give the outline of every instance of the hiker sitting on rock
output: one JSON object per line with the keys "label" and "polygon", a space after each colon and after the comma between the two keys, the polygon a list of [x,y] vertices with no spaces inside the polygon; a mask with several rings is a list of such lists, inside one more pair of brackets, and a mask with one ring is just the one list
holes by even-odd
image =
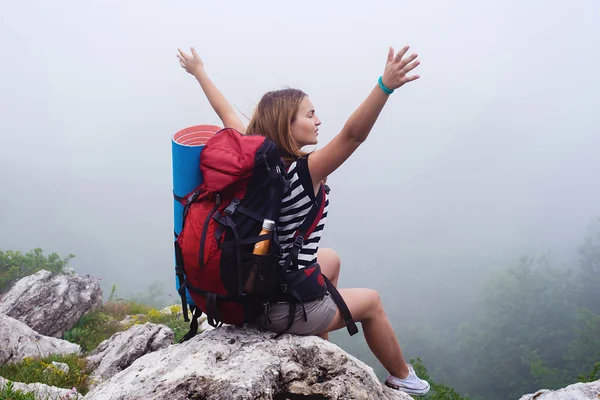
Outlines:
{"label": "hiker sitting on rock", "polygon": [[[336,286],[340,270],[340,259],[336,252],[330,249],[319,249],[318,245],[326,220],[329,203],[327,195],[320,196],[325,178],[342,165],[367,138],[374,124],[392,92],[407,83],[420,78],[408,73],[419,65],[417,54],[407,55],[408,45],[396,53],[390,48],[382,77],[359,107],[350,117],[340,132],[322,148],[309,153],[303,152],[302,147],[317,144],[318,131],[321,122],[308,95],[297,89],[287,89],[271,91],[263,95],[257,106],[247,129],[226,99],[211,81],[205,72],[203,62],[194,49],[188,54],[180,50],[178,56],[181,66],[198,80],[211,105],[221,120],[225,128],[232,128],[243,134],[263,135],[276,144],[286,165],[290,188],[283,198],[277,231],[284,259],[293,250],[293,233],[298,230],[309,211],[308,203],[324,202],[320,219],[298,252],[297,267],[301,269],[319,264],[322,272]],[[382,305],[379,294],[375,290],[360,288],[338,290],[355,320],[361,322],[367,343],[374,354],[390,374],[385,382],[387,386],[410,394],[423,395],[429,391],[429,383],[417,377],[412,367],[405,362],[400,346]],[[287,303],[271,303],[266,313],[257,319],[256,324],[274,332],[286,332],[299,335],[319,335],[327,340],[329,332],[343,328],[347,324],[331,295],[327,294],[320,299],[305,303],[300,307],[294,307],[296,315],[290,315],[290,308]]]}

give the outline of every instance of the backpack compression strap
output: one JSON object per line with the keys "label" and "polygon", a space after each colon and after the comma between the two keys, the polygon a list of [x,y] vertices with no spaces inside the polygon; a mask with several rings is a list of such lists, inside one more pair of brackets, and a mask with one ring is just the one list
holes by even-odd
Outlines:
{"label": "backpack compression strap", "polygon": [[194,306],[190,306],[192,313],[192,321],[190,325],[190,329],[187,334],[186,333],[178,343],[182,343],[190,339],[196,335],[198,330],[198,319],[202,314],[202,312],[198,307]]}
{"label": "backpack compression strap", "polygon": [[[189,322],[188,311],[188,306],[186,296],[186,289],[188,285],[185,274],[182,251],[180,246],[177,240],[178,236],[177,232],[173,231],[176,239],[174,243],[175,249],[176,268],[175,269],[179,284],[178,294],[180,295],[182,304],[182,310],[185,322]],[[196,201],[203,190],[198,187],[184,197],[179,197],[173,190],[173,195],[176,201],[180,202],[184,206],[182,224],[182,231],[190,205]],[[190,310],[193,316],[194,311]]]}

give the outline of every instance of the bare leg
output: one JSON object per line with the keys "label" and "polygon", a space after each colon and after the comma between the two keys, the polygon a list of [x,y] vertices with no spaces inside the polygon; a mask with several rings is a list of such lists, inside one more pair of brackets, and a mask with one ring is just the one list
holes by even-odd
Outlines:
{"label": "bare leg", "polygon": [[327,248],[320,248],[317,252],[317,261],[320,265],[322,273],[337,287],[341,266],[341,261],[339,255],[333,249]]}
{"label": "bare leg", "polygon": [[[317,260],[320,265],[322,273],[337,287],[340,271],[341,263],[339,255],[333,250],[329,248],[320,248],[317,252]],[[329,340],[329,336],[327,332],[317,335],[326,340]]]}
{"label": "bare leg", "polygon": [[[373,353],[390,374],[396,377],[403,379],[408,376],[409,370],[404,358],[398,341],[391,325],[383,308],[379,294],[375,291],[370,289],[341,289],[340,292],[356,322],[361,322],[367,344]],[[326,332],[337,330],[345,327],[345,323],[338,310],[331,324],[326,328]]]}

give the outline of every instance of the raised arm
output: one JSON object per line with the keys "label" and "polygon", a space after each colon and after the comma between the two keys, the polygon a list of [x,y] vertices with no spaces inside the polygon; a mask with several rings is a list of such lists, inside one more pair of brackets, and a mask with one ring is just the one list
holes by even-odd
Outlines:
{"label": "raised arm", "polygon": [[216,113],[221,120],[225,128],[232,128],[244,134],[246,129],[243,123],[231,105],[210,79],[206,73],[203,62],[192,46],[190,55],[179,49],[177,56],[182,67],[197,79],[209,102]]}
{"label": "raised arm", "polygon": [[419,75],[407,76],[409,72],[419,65],[416,52],[405,59],[404,57],[410,47],[404,46],[394,57],[394,50],[390,47],[384,72],[382,78],[383,88],[377,84],[368,96],[347,121],[341,131],[326,145],[321,149],[315,151],[308,157],[308,165],[313,183],[315,187],[325,178],[345,162],[360,145],[365,141],[390,95],[383,89],[394,90],[411,81],[418,79]]}

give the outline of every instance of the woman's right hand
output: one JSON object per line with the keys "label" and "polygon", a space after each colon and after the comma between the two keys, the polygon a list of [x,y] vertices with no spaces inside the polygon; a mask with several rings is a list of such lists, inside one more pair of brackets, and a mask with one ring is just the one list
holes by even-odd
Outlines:
{"label": "woman's right hand", "polygon": [[184,52],[180,49],[178,49],[179,54],[177,56],[182,67],[189,73],[194,76],[199,72],[203,71],[204,67],[203,61],[197,53],[194,47],[191,47],[191,55]]}
{"label": "woman's right hand", "polygon": [[[338,135],[337,135],[321,149],[312,152],[308,160],[309,171],[315,187],[326,177],[331,174],[349,158],[353,153],[367,138],[384,106],[390,97],[389,92],[382,89],[378,82],[373,88],[368,96],[350,117]],[[409,47],[405,45],[394,57],[394,49],[390,46],[384,72],[382,76],[382,84],[389,89],[396,89],[407,83],[418,79],[420,75],[407,75],[420,64],[417,53],[405,57]]]}

